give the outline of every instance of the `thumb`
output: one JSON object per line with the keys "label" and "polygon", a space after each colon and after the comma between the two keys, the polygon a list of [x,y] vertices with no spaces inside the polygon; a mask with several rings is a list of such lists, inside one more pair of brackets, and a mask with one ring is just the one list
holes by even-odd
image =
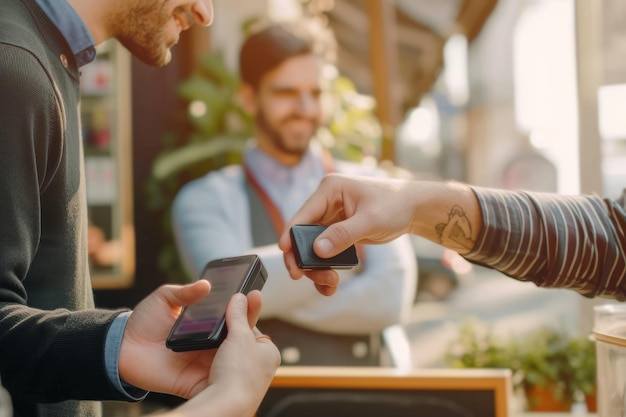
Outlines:
{"label": "thumb", "polygon": [[359,222],[355,220],[355,216],[331,225],[315,239],[313,246],[315,254],[322,258],[329,258],[337,255],[356,243],[362,238],[359,232]]}
{"label": "thumb", "polygon": [[248,308],[248,299],[244,294],[240,293],[234,294],[229,303],[226,312],[226,321],[229,333],[233,332],[242,327],[249,328],[247,312]]}
{"label": "thumb", "polygon": [[206,296],[210,292],[211,286],[207,280],[199,280],[199,281],[183,286],[163,286],[164,296],[169,304],[175,306],[188,306],[196,303]]}

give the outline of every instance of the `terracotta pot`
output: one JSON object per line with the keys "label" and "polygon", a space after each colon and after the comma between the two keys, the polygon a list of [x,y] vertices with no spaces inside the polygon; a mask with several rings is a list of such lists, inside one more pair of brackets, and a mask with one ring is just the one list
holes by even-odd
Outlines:
{"label": "terracotta pot", "polygon": [[571,399],[567,398],[555,398],[552,387],[548,386],[532,386],[525,389],[526,397],[528,405],[528,411],[544,411],[548,412],[559,411],[570,411],[571,407]]}
{"label": "terracotta pot", "polygon": [[595,392],[594,393],[586,395],[585,397],[585,401],[588,409],[588,411],[593,413],[597,412],[597,396]]}

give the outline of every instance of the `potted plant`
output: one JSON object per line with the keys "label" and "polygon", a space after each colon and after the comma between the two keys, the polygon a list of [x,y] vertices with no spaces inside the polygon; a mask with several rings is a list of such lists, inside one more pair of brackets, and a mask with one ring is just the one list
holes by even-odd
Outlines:
{"label": "potted plant", "polygon": [[459,329],[459,337],[448,347],[445,357],[446,363],[454,367],[489,368],[507,368],[512,370],[514,388],[518,394],[522,393],[526,400],[527,408],[532,411],[569,411],[574,401],[579,401],[584,397],[591,412],[595,410],[594,398],[596,381],[595,346],[589,337],[572,334],[562,329],[545,326],[515,337],[496,336],[493,327],[474,319],[462,323]]}
{"label": "potted plant", "polygon": [[563,330],[552,327],[541,327],[528,335],[523,341],[520,360],[520,368],[523,375],[523,383],[528,403],[529,409],[540,411],[569,411],[573,402],[578,401],[580,396],[592,396],[595,391],[595,344],[587,337],[569,333]]}

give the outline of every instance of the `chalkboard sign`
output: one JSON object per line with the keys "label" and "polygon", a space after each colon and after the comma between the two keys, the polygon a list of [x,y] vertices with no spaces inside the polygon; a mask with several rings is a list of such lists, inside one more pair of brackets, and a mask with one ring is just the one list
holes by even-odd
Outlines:
{"label": "chalkboard sign", "polygon": [[258,410],[256,417],[472,417],[506,417],[508,413],[511,387],[509,370],[481,369],[425,369],[402,373],[394,369],[373,367],[362,368],[350,367],[287,367],[280,368],[268,392]]}

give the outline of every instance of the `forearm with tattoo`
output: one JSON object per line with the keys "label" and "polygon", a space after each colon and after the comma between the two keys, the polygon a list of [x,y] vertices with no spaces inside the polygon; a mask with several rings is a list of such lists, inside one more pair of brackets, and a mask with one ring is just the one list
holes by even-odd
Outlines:
{"label": "forearm with tattoo", "polygon": [[447,223],[440,223],[435,226],[436,232],[441,244],[449,248],[464,252],[469,251],[474,247],[475,243],[472,239],[472,231],[470,222],[465,212],[462,207],[458,205],[454,205],[448,214],[448,219]]}

